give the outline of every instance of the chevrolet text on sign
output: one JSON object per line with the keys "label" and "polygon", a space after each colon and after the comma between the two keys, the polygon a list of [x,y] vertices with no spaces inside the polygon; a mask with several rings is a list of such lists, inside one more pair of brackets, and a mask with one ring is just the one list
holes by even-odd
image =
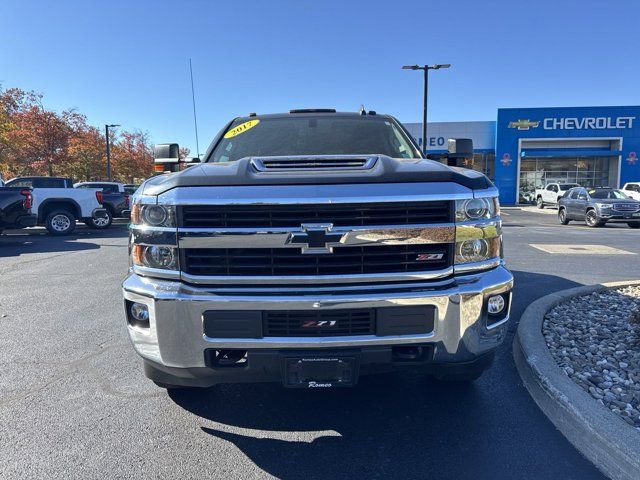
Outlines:
{"label": "chevrolet text on sign", "polygon": [[546,130],[553,130],[560,129],[569,130],[573,129],[577,130],[588,129],[625,129],[633,127],[633,123],[636,117],[629,116],[623,117],[590,117],[578,118],[574,117],[560,118],[545,118],[543,121],[543,128]]}

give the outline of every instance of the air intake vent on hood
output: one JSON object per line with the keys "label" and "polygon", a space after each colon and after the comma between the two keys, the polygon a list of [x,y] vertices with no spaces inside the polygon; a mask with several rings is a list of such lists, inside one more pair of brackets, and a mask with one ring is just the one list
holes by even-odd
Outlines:
{"label": "air intake vent on hood", "polygon": [[328,156],[324,155],[322,156],[287,156],[255,158],[252,159],[252,164],[257,171],[262,172],[307,172],[368,170],[372,169],[376,163],[378,158],[374,156],[370,157],[354,156],[350,155]]}

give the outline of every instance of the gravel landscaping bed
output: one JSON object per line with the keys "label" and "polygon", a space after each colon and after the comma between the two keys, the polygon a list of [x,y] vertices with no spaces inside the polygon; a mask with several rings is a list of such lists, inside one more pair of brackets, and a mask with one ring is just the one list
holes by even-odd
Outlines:
{"label": "gravel landscaping bed", "polygon": [[543,334],[551,353],[564,372],[600,403],[606,406],[628,423],[640,431],[640,286],[628,286],[574,298],[554,308],[546,314],[543,325]]}

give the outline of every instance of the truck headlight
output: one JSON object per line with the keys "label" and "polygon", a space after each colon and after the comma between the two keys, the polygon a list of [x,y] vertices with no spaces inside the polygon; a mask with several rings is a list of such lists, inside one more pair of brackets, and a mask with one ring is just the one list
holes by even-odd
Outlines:
{"label": "truck headlight", "polygon": [[177,252],[175,248],[167,246],[162,246],[150,245],[152,246],[138,245],[133,244],[131,251],[132,261],[134,265],[157,269],[172,270],[177,270]]}
{"label": "truck headlight", "polygon": [[603,203],[595,203],[596,207],[600,209],[609,209],[611,208],[611,204]]}
{"label": "truck headlight", "polygon": [[136,204],[132,206],[131,215],[131,220],[132,224],[159,227],[175,227],[175,209],[173,206],[153,205]]}
{"label": "truck headlight", "polygon": [[476,198],[460,200],[456,201],[456,221],[463,221],[485,219],[492,218],[499,214],[499,203],[497,198],[493,197],[491,198]]}
{"label": "truck headlight", "polygon": [[483,238],[469,239],[455,243],[455,264],[460,264],[480,262],[494,258],[500,257],[501,239],[500,235],[492,238]]}

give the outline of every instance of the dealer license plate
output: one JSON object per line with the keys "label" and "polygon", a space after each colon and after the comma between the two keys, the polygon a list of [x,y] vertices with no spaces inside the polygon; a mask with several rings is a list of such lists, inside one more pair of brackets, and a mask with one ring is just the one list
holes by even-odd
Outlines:
{"label": "dealer license plate", "polygon": [[284,360],[284,386],[294,388],[326,388],[352,386],[357,382],[357,359],[354,357],[340,357],[328,356],[326,357],[286,357]]}

